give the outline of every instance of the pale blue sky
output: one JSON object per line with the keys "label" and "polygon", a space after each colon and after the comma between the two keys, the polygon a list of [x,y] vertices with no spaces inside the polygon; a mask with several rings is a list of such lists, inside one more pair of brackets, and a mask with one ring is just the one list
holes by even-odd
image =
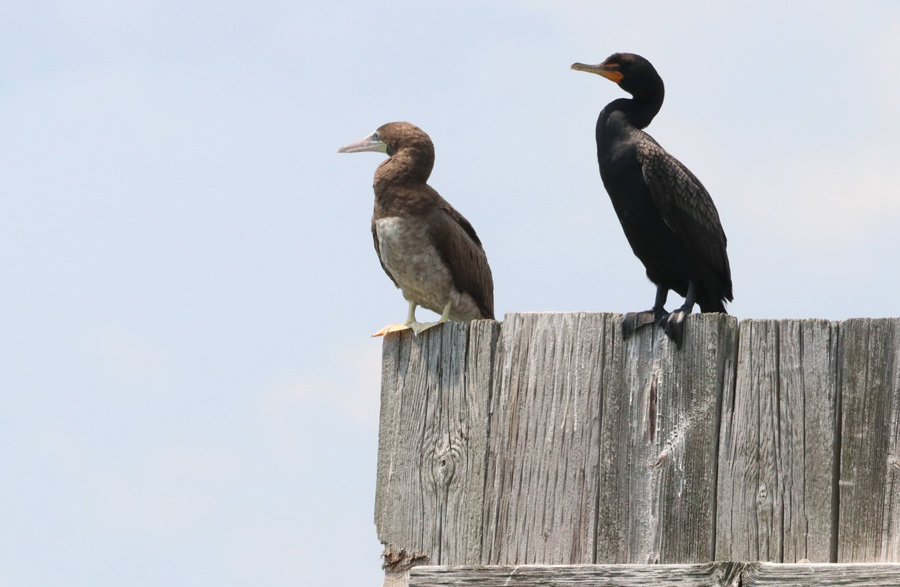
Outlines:
{"label": "pale blue sky", "polygon": [[380,343],[368,334],[405,316],[406,304],[377,264],[369,231],[372,175],[381,155],[338,155],[335,150],[391,120],[410,120],[431,134],[438,151],[431,184],[473,221],[495,272],[497,316],[516,311],[628,311],[649,307],[654,292],[625,241],[597,174],[592,126],[600,109],[622,91],[599,77],[568,71],[572,61],[597,62],[616,50],[641,53],[656,65],[667,85],[666,103],[649,131],[702,179],[716,201],[728,237],[736,300],[729,309],[740,318],[900,316],[900,178],[900,4],[893,2],[712,3],[510,2],[250,2],[6,1],[0,9],[0,276],[0,383],[0,587],[115,586],[378,585],[380,551],[372,521],[377,443]]}

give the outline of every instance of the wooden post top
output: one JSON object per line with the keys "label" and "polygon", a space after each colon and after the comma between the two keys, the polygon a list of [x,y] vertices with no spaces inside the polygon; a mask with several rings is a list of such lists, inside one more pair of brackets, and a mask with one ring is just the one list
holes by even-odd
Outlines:
{"label": "wooden post top", "polygon": [[701,564],[724,560],[784,563],[900,563],[900,318],[844,320],[741,320],[722,314],[693,315],[688,318],[683,349],[677,349],[658,328],[645,328],[627,341],[621,338],[621,314],[509,314],[503,323],[488,321],[444,325],[416,337],[404,332],[384,340],[378,477],[375,520],[390,568],[404,572],[411,566],[626,564]]}

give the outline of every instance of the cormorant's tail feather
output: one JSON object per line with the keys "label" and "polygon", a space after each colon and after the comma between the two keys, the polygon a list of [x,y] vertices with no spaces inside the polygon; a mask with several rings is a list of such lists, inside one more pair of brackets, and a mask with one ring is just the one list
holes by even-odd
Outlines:
{"label": "cormorant's tail feather", "polygon": [[698,295],[696,301],[700,308],[701,313],[727,313],[725,305],[725,299],[721,295],[717,295]]}

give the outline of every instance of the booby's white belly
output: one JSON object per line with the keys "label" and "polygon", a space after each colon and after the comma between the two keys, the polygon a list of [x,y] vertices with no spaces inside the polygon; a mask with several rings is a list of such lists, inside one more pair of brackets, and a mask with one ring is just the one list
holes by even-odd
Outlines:
{"label": "booby's white belly", "polygon": [[427,227],[423,222],[404,217],[391,217],[375,220],[375,230],[382,262],[401,289],[405,298],[440,314],[448,302],[452,302],[450,317],[459,320],[470,320],[480,317],[480,311],[471,296],[456,290],[451,273],[428,236]]}

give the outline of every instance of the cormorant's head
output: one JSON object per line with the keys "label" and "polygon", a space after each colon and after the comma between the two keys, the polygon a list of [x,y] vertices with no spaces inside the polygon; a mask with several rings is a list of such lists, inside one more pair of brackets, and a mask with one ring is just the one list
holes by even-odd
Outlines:
{"label": "cormorant's head", "polygon": [[598,74],[616,83],[624,90],[634,96],[660,94],[664,91],[662,80],[651,63],[646,59],[638,55],[630,53],[615,53],[598,65],[589,65],[581,63],[574,63],[570,69]]}
{"label": "cormorant's head", "polygon": [[386,153],[389,157],[405,149],[410,149],[429,154],[433,158],[434,148],[430,137],[423,131],[413,124],[406,122],[392,122],[383,125],[367,137],[356,143],[345,146],[339,149],[338,153],[351,153],[369,151]]}

